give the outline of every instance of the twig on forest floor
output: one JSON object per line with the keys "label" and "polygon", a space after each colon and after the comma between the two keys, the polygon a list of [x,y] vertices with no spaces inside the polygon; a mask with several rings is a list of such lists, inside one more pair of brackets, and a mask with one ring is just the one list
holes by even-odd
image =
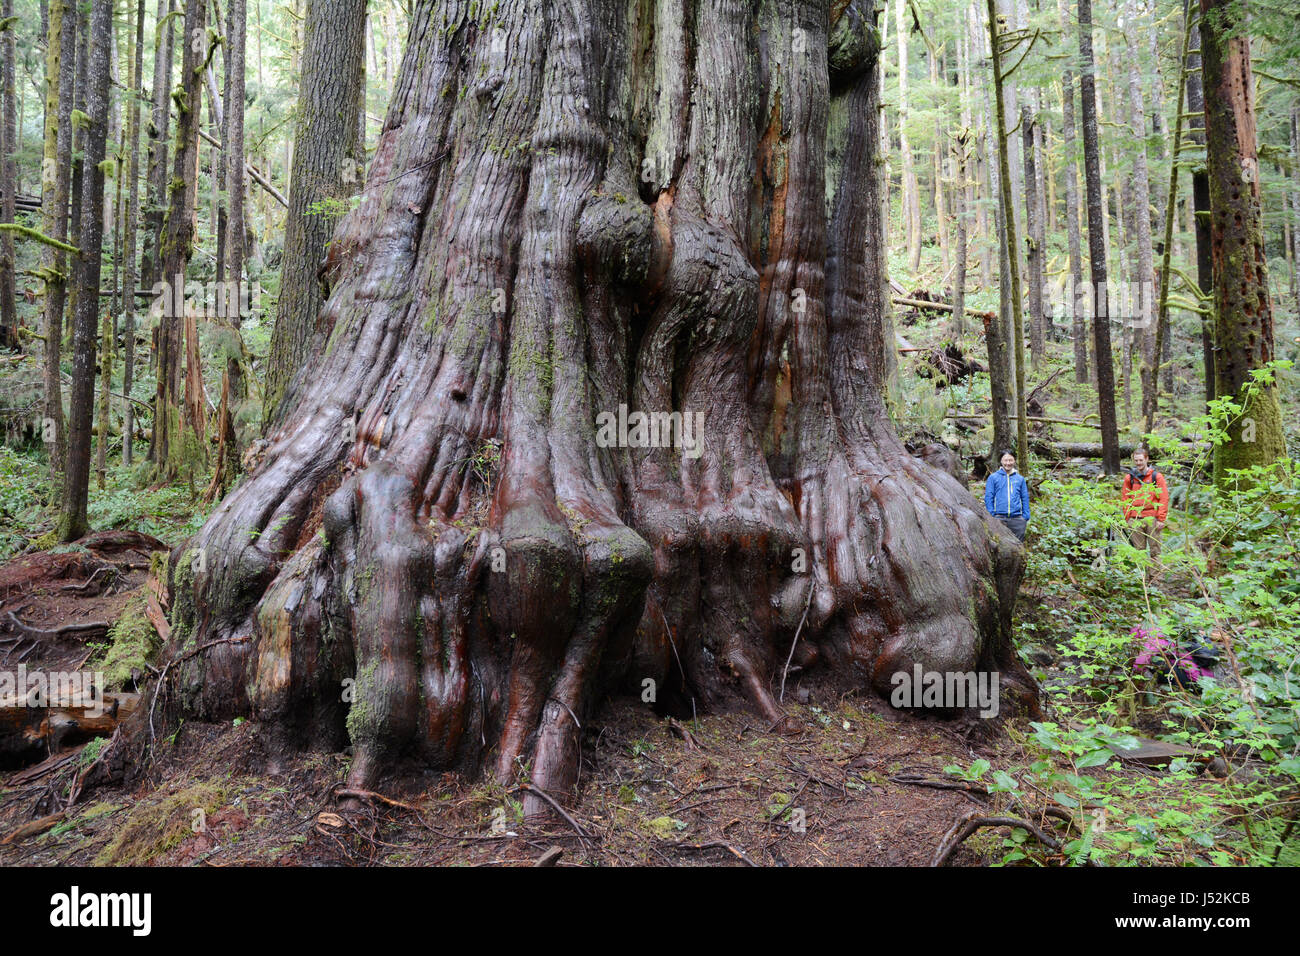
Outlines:
{"label": "twig on forest floor", "polygon": [[668,725],[671,731],[683,740],[688,751],[707,750],[690,731],[675,718],[670,717],[668,721]]}
{"label": "twig on forest floor", "polygon": [[889,781],[901,784],[943,790],[955,790],[986,797],[990,794],[985,788],[963,781],[938,780],[911,774],[900,773],[890,777]]}
{"label": "twig on forest floor", "polygon": [[1007,816],[980,816],[977,810],[973,809],[959,816],[941,841],[930,864],[931,867],[940,867],[963,841],[980,829],[986,827],[1012,827],[1022,829],[1031,835],[1049,850],[1060,852],[1061,846],[1057,840],[1034,823],[1019,818]]}
{"label": "twig on forest floor", "polygon": [[583,844],[585,849],[590,850],[589,836],[585,831],[563,808],[555,799],[544,790],[532,784],[525,783],[516,789],[521,792],[531,793],[540,797],[552,807],[574,830],[578,835]]}
{"label": "twig on forest floor", "polygon": [[85,633],[86,637],[95,636],[100,636],[102,631],[105,635],[109,628],[109,624],[105,622],[90,622],[78,624],[71,624],[48,630],[35,627],[21,620],[13,611],[9,611],[6,616],[14,628],[20,633],[29,638],[35,639],[56,640]]}
{"label": "twig on forest floor", "polygon": [[378,801],[388,805],[401,808],[420,815],[423,811],[412,805],[370,790],[347,788],[336,789],[336,797],[360,799],[370,801]]}
{"label": "twig on forest floor", "polygon": [[81,584],[66,585],[61,588],[62,591],[73,592],[83,592],[87,591],[98,576],[106,571],[116,570],[109,564],[105,563],[93,571],[89,577]]}
{"label": "twig on forest floor", "polygon": [[670,841],[660,841],[676,850],[702,851],[712,849],[725,849],[749,866],[754,868],[760,867],[741,850],[732,844],[722,841],[716,841],[708,843],[695,845],[691,844],[675,844]]}
{"label": "twig on forest floor", "polygon": [[534,868],[552,867],[557,865],[564,851],[563,848],[552,846],[541,855],[533,864]]}

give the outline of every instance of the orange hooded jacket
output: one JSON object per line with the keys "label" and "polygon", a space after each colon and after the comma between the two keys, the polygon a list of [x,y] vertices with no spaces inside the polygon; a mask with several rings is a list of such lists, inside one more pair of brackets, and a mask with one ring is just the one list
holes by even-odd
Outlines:
{"label": "orange hooded jacket", "polygon": [[1166,521],[1169,503],[1169,495],[1166,478],[1152,466],[1147,476],[1140,476],[1134,471],[1130,470],[1123,479],[1122,497],[1125,518],[1146,518],[1153,517],[1160,522]]}

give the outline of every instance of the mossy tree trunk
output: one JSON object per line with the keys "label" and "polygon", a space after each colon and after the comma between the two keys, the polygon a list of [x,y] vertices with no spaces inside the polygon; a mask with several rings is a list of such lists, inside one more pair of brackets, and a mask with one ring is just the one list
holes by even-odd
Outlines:
{"label": "mossy tree trunk", "polygon": [[162,230],[167,200],[167,169],[168,165],[175,24],[175,0],[158,0],[156,11],[153,72],[151,91],[152,109],[148,131],[146,197],[142,227],[141,285],[151,289],[161,275]]}
{"label": "mossy tree trunk", "polygon": [[[4,30],[0,34],[0,131],[0,193],[4,194],[0,208],[0,220],[11,223],[16,220],[17,163],[14,157],[19,149],[15,73],[16,47],[16,22],[10,22],[13,17],[13,0],[4,0],[0,5],[0,21],[6,21]],[[15,245],[12,233],[6,231],[0,237],[0,349],[14,349],[18,347],[18,323],[15,294]]]}
{"label": "mossy tree trunk", "polygon": [[[798,0],[559,4],[546,0],[506,0],[492,7],[455,1],[415,4],[407,53],[359,206],[342,220],[325,263],[333,282],[303,388],[264,456],[174,559],[173,656],[205,648],[176,664],[178,707],[204,720],[252,713],[275,749],[353,741],[352,785],[368,788],[401,755],[564,793],[578,779],[580,724],[608,692],[655,688],[658,706],[684,714],[743,701],[772,726],[790,728],[778,691],[787,657],[842,684],[888,691],[896,671],[1013,668],[1008,629],[1023,551],[955,479],[910,457],[889,424],[883,398],[893,343],[883,272],[876,29],[871,4]],[[603,415],[677,414],[696,430],[674,442],[613,441]]]}
{"label": "mossy tree trunk", "polygon": [[[1201,315],[1201,337],[1205,400],[1207,404],[1215,398],[1214,348],[1213,344],[1214,326],[1212,294],[1214,285],[1212,245],[1210,233],[1210,196],[1208,172],[1204,160],[1194,164],[1191,171],[1193,198],[1195,246],[1196,250],[1196,282],[1203,297],[1201,306],[1211,308],[1211,313]],[[1190,142],[1201,146],[1205,145],[1205,107],[1199,24],[1200,16],[1199,0],[1186,0],[1186,15],[1194,20],[1189,37],[1187,65],[1187,109]]]}
{"label": "mossy tree trunk", "polygon": [[142,98],[145,0],[138,0],[135,16],[131,61],[131,85],[128,103],[128,122],[130,135],[125,247],[125,267],[122,298],[124,305],[123,325],[124,357],[123,376],[124,414],[122,463],[129,466],[133,460],[134,409],[130,397],[134,379],[136,298],[135,294],[139,272],[137,253],[139,230],[140,119]]}
{"label": "mossy tree trunk", "polygon": [[[1012,183],[1003,56],[1015,45],[1015,41],[1009,41],[1004,19],[998,17],[995,0],[988,0],[987,6],[994,99],[994,129],[1000,174],[1000,201],[1009,291],[1002,300],[1009,303],[1011,350],[1014,357],[1016,424],[1016,456],[1022,469],[1027,469],[1029,464],[1026,399],[1023,300],[1015,212],[1015,199],[1011,187]],[[1000,455],[1004,449],[996,449],[995,454]]]}
{"label": "mossy tree trunk", "polygon": [[[45,235],[63,242],[68,238],[68,205],[70,170],[72,94],[75,53],[75,21],[70,0],[50,0],[46,58],[44,139],[42,165],[42,230]],[[46,245],[41,268],[45,287],[43,308],[44,358],[44,410],[43,434],[46,441],[55,499],[62,500],[62,478],[66,455],[66,424],[63,408],[60,362],[67,294],[68,254],[61,248]]]}
{"label": "mossy tree trunk", "polygon": [[72,541],[87,533],[87,496],[90,472],[92,419],[96,363],[96,342],[104,221],[104,167],[108,129],[110,37],[112,22],[112,0],[96,0],[83,15],[87,21],[86,36],[95,38],[87,50],[86,91],[82,198],[87,206],[82,212],[78,241],[81,262],[76,274],[80,285],[73,318],[72,379],[70,394],[68,451],[63,500],[57,532],[60,542]]}
{"label": "mossy tree trunk", "polygon": [[183,295],[175,294],[178,288],[183,289],[195,238],[203,73],[212,51],[206,24],[205,0],[187,0],[181,36],[182,52],[181,84],[173,98],[177,115],[173,151],[173,174],[167,186],[168,207],[163,229],[160,281],[170,284],[174,294],[165,297],[157,318],[156,357],[157,384],[155,393],[153,438],[149,456],[156,478],[167,481],[177,476],[186,458],[198,453],[193,447],[202,433],[200,414],[203,397],[188,394],[191,377],[184,373],[186,306]]}

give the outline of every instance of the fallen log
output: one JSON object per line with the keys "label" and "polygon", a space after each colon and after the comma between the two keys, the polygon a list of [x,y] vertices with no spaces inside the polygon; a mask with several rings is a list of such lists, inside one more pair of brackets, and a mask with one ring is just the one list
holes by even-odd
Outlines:
{"label": "fallen log", "polygon": [[[929,301],[900,296],[892,296],[893,303],[916,309],[928,309],[952,313],[955,307],[950,304],[936,301]],[[990,320],[995,319],[995,312],[966,309],[963,314]]]}
{"label": "fallen log", "polygon": [[97,699],[79,687],[69,694],[62,686],[48,687],[47,699],[41,705],[31,706],[22,687],[0,700],[0,751],[11,750],[23,751],[43,743],[56,750],[62,745],[110,734],[139,707],[140,695],[133,693],[105,693]]}
{"label": "fallen log", "polygon": [[170,546],[154,537],[142,532],[124,529],[110,529],[92,533],[80,539],[75,543],[92,550],[135,550],[144,552],[161,551],[168,551]]}
{"label": "fallen log", "polygon": [[[1103,458],[1102,443],[1076,442],[1051,442],[1030,438],[1030,449],[1053,459],[1076,458]],[[1120,457],[1128,458],[1138,446],[1132,443],[1120,443]]]}
{"label": "fallen log", "polygon": [[[1056,424],[1095,429],[1099,430],[1101,426],[1097,423],[1044,416],[1032,416],[1026,416],[1029,422],[1049,424]],[[960,420],[984,421],[988,415],[982,415],[950,411],[945,413],[945,417]],[[1009,420],[1014,421],[1019,417],[1013,414],[1008,416]]]}
{"label": "fallen log", "polygon": [[[289,209],[288,199],[277,189],[269,181],[262,173],[245,161],[245,170],[250,178],[261,187],[284,208]],[[200,136],[212,145],[220,149],[224,148],[221,142],[212,136],[201,127],[198,131]]]}

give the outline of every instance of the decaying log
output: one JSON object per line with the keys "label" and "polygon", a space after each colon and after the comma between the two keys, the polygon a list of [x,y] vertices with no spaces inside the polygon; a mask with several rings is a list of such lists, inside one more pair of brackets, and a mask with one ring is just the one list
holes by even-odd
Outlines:
{"label": "decaying log", "polygon": [[[899,296],[892,297],[893,303],[916,309],[928,309],[942,311],[951,313],[955,307],[947,303],[936,301],[928,301]],[[995,318],[994,312],[967,309],[963,312],[968,315],[991,320]]]}
{"label": "decaying log", "polygon": [[[1031,438],[1030,447],[1036,452],[1053,459],[1074,458],[1102,458],[1102,443],[1082,442],[1053,442]],[[1129,457],[1137,446],[1132,443],[1121,443],[1120,448],[1120,455],[1125,458]]]}
{"label": "decaying log", "polygon": [[41,741],[48,741],[55,750],[60,744],[111,734],[139,705],[140,695],[132,693],[106,693],[97,701],[79,689],[66,700],[56,688],[50,688],[48,695],[51,699],[38,706],[29,705],[20,688],[16,693],[0,699],[0,746],[11,745],[21,749]]}

